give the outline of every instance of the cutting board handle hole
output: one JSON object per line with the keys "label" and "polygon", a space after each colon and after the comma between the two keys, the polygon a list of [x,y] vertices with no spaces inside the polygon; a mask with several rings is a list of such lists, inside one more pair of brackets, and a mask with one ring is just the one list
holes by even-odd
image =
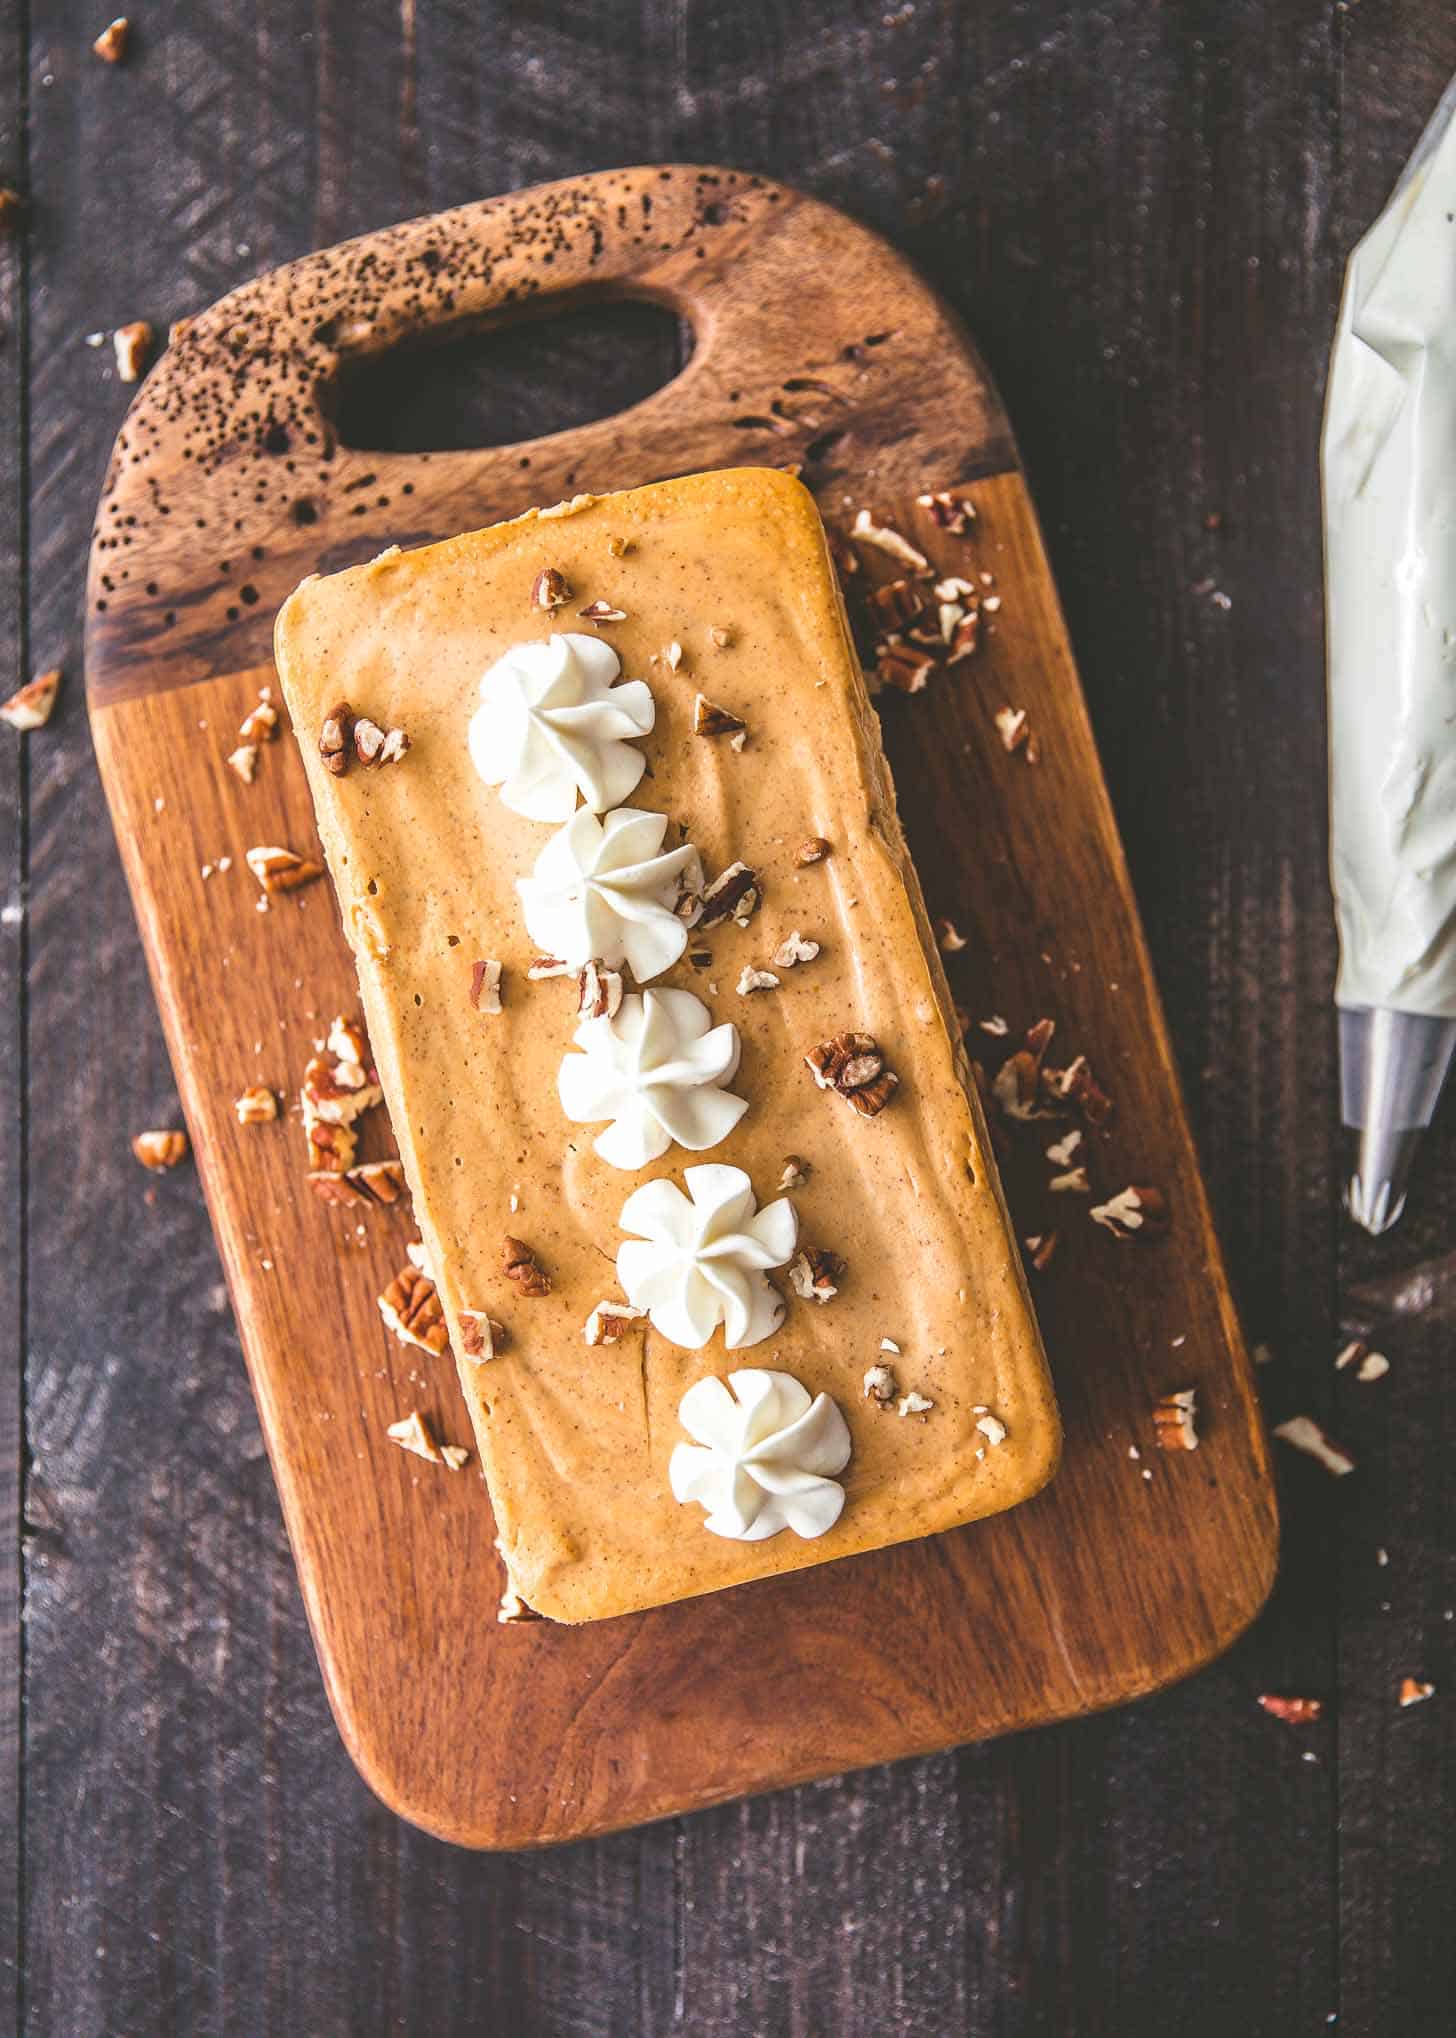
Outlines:
{"label": "cutting board handle hole", "polygon": [[645,399],[679,375],[693,351],[692,328],[678,313],[658,303],[621,297],[552,302],[542,311],[484,331],[443,328],[435,335],[405,342],[381,354],[342,359],[330,409],[340,445],[359,451],[402,454],[479,450],[545,437],[608,417]]}

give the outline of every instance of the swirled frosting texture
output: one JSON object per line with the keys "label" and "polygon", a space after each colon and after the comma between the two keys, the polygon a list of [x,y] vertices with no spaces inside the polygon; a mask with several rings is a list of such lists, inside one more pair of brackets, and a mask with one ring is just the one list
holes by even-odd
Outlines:
{"label": "swirled frosting texture", "polygon": [[646,758],[632,743],[653,730],[656,709],[650,689],[643,680],[615,684],[622,668],[616,652],[601,640],[576,632],[513,645],[487,670],[480,682],[481,702],[469,723],[468,742],[472,763],[486,784],[500,786],[500,798],[514,812],[535,821],[563,822],[576,810],[578,794],[588,809],[600,813],[628,799],[642,777]]}
{"label": "swirled frosting texture", "polygon": [[740,1062],[737,1029],[729,1022],[713,1027],[710,1010],[690,991],[651,988],[640,995],[627,995],[614,1016],[586,1019],[573,1035],[579,1053],[568,1054],[561,1063],[557,1085],[566,1116],[578,1123],[611,1122],[593,1143],[595,1152],[611,1166],[637,1170],[666,1153],[674,1141],[693,1152],[712,1148],[729,1134],[747,1108],[747,1100],[725,1092]]}
{"label": "swirled frosting texture", "polygon": [[806,1540],[825,1534],[839,1518],[846,1496],[835,1475],[846,1469],[851,1453],[851,1432],[838,1405],[822,1392],[813,1398],[796,1378],[779,1370],[743,1369],[730,1373],[727,1383],[713,1376],[697,1381],[681,1399],[678,1418],[695,1442],[676,1445],[669,1463],[669,1483],[678,1503],[697,1503],[706,1510],[705,1529],[730,1540],[760,1541],[788,1528]]}
{"label": "swirled frosting texture", "polygon": [[595,958],[616,969],[625,962],[640,984],[662,973],[681,957],[687,942],[687,926],[673,911],[682,889],[702,883],[698,852],[688,844],[664,853],[661,846],[669,823],[665,815],[622,807],[599,819],[587,808],[579,809],[542,849],[531,876],[516,884],[530,938],[546,953],[578,969]]}
{"label": "swirled frosting texture", "polygon": [[766,1277],[766,1270],[786,1264],[797,1242],[797,1217],[790,1202],[782,1198],[758,1211],[749,1176],[740,1168],[708,1163],[684,1170],[687,1196],[669,1179],[654,1180],[633,1193],[620,1210],[620,1228],[638,1235],[620,1246],[616,1262],[619,1281],[630,1302],[646,1310],[655,1329],[672,1343],[691,1350],[704,1346],[721,1323],[728,1350],[751,1346],[774,1334],[786,1312],[783,1300]]}

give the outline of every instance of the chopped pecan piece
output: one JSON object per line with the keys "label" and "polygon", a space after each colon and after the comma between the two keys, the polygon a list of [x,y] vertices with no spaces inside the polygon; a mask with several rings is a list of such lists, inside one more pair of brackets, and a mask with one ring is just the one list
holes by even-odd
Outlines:
{"label": "chopped pecan piece", "polygon": [[364,766],[374,768],[401,761],[410,748],[410,740],[406,732],[399,728],[387,730],[369,717],[360,715],[356,720],[353,735],[355,755]]}
{"label": "chopped pecan piece", "polygon": [[529,981],[539,981],[573,974],[572,966],[560,958],[549,956],[536,956],[527,968],[527,976]]}
{"label": "chopped pecan piece", "polygon": [[831,854],[832,844],[824,837],[810,837],[801,843],[795,855],[795,861],[798,865],[807,867],[819,863]]}
{"label": "chopped pecan piece", "polygon": [[260,1124],[275,1121],[278,1116],[278,1105],[276,1096],[271,1087],[259,1085],[249,1087],[235,1099],[234,1107],[240,1125]]}
{"label": "chopped pecan piece", "polygon": [[394,1206],[407,1194],[407,1184],[402,1162],[397,1157],[380,1161],[365,1163],[350,1169],[345,1179],[369,1201],[382,1206]]}
{"label": "chopped pecan piece", "polygon": [[226,760],[229,767],[244,784],[252,784],[255,778],[259,756],[259,747],[255,744],[245,744],[239,746],[229,753]]}
{"label": "chopped pecan piece", "polygon": [[403,1448],[432,1463],[444,1463],[442,1453],[421,1413],[417,1410],[388,1426],[386,1435]]}
{"label": "chopped pecan piece", "polygon": [[1045,1019],[1037,1022],[1028,1030],[1023,1047],[1012,1054],[998,1071],[992,1082],[992,1094],[1001,1112],[1009,1119],[1027,1121],[1052,1115],[1043,1097],[1041,1078],[1042,1062],[1055,1029],[1054,1021]]}
{"label": "chopped pecan piece", "polygon": [[95,55],[107,64],[114,65],[122,61],[126,53],[131,31],[131,21],[125,16],[114,18],[93,41],[92,48]]}
{"label": "chopped pecan piece", "polygon": [[909,695],[924,690],[936,660],[929,652],[898,640],[888,640],[877,647],[876,672],[880,682]]}
{"label": "chopped pecan piece", "polygon": [[1078,1109],[1089,1124],[1095,1127],[1104,1124],[1110,1116],[1113,1108],[1111,1099],[1103,1092],[1093,1076],[1085,1055],[1078,1055],[1065,1069],[1045,1069],[1042,1074],[1042,1084],[1045,1094],[1058,1103],[1069,1104]]}
{"label": "chopped pecan piece", "polygon": [[1040,754],[1038,741],[1030,727],[1026,709],[1004,705],[995,712],[994,721],[1003,746],[1008,753],[1023,750],[1027,764],[1037,763]]}
{"label": "chopped pecan piece", "polygon": [[501,986],[502,976],[502,963],[494,959],[477,959],[472,964],[470,999],[473,1008],[489,1016],[499,1015],[502,1010]]}
{"label": "chopped pecan piece", "polygon": [[710,737],[744,731],[746,726],[742,719],[699,692],[695,697],[693,726],[695,734]]}
{"label": "chopped pecan piece", "polygon": [[813,961],[820,954],[820,944],[804,938],[799,929],[793,929],[775,952],[771,960],[776,968],[786,968]]}
{"label": "chopped pecan piece", "polygon": [[798,1252],[789,1264],[788,1273],[793,1291],[803,1299],[825,1304],[838,1293],[838,1286],[844,1277],[845,1263],[837,1253],[826,1249],[805,1247]]}
{"label": "chopped pecan piece", "polygon": [[113,332],[113,346],[118,378],[125,383],[132,384],[140,380],[153,346],[154,333],[149,323],[140,320],[126,323]]}
{"label": "chopped pecan piece", "polygon": [[684,655],[683,646],[679,640],[674,639],[669,642],[662,654],[663,660],[671,671],[675,673],[679,670],[682,664]]}
{"label": "chopped pecan piece", "polygon": [[868,1368],[863,1377],[863,1394],[865,1398],[873,1400],[881,1407],[888,1406],[895,1401],[899,1393],[898,1381],[892,1367],[883,1363],[877,1363]]}
{"label": "chopped pecan piece", "polygon": [[1023,1242],[1031,1264],[1035,1270],[1042,1271],[1050,1264],[1059,1243],[1059,1233],[1053,1230],[1045,1234],[1027,1235]]}
{"label": "chopped pecan piece", "polygon": [[990,1447],[995,1447],[1004,1443],[1007,1433],[1006,1425],[997,1417],[983,1408],[979,1413],[975,1426],[978,1432],[985,1436]]}
{"label": "chopped pecan piece", "polygon": [[441,1459],[450,1470],[461,1470],[469,1460],[470,1452],[467,1447],[451,1444],[441,1444],[440,1449]]}
{"label": "chopped pecan piece", "polygon": [[978,515],[974,506],[967,498],[957,496],[947,490],[917,496],[917,506],[924,510],[936,526],[954,536],[965,536]]}
{"label": "chopped pecan piece", "polygon": [[[311,1174],[326,1173],[342,1176],[353,1166],[357,1145],[356,1134],[345,1124],[311,1119],[305,1111],[304,1131],[308,1146]],[[340,1202],[349,1200],[342,1193],[325,1199]]]}
{"label": "chopped pecan piece", "polygon": [[935,1405],[933,1400],[912,1389],[899,1399],[897,1412],[902,1419],[912,1415],[921,1415],[932,1411]]}
{"label": "chopped pecan piece", "polygon": [[273,701],[271,687],[265,687],[260,690],[258,701],[239,724],[239,736],[246,743],[259,745],[276,737],[279,724],[279,712]]}
{"label": "chopped pecan piece", "polygon": [[780,987],[780,978],[772,972],[758,968],[751,964],[745,964],[737,981],[736,989],[740,995],[748,995]]}
{"label": "chopped pecan piece", "polygon": [[1196,1389],[1188,1388],[1161,1396],[1154,1405],[1153,1416],[1157,1445],[1165,1451],[1192,1451],[1198,1448],[1199,1440],[1196,1430]]}
{"label": "chopped pecan piece", "polygon": [[383,1095],[361,1025],[341,1016],[334,1020],[327,1040],[307,1064],[300,1099],[306,1123],[315,1119],[342,1125],[350,1125],[365,1111],[381,1103]]}
{"label": "chopped pecan piece", "polygon": [[1356,1469],[1355,1460],[1345,1451],[1331,1441],[1319,1425],[1307,1416],[1297,1415],[1275,1426],[1272,1434],[1319,1462],[1334,1477],[1345,1477]]}
{"label": "chopped pecan piece", "polygon": [[864,1116],[877,1115],[890,1100],[900,1078],[888,1068],[878,1042],[870,1035],[846,1031],[811,1049],[804,1059],[820,1088],[836,1090]]}
{"label": "chopped pecan piece", "polygon": [[441,1356],[449,1347],[449,1334],[435,1284],[423,1271],[411,1264],[400,1270],[377,1300],[380,1312],[388,1328],[399,1341]]}
{"label": "chopped pecan piece", "polygon": [[702,914],[698,923],[704,930],[731,918],[740,926],[745,926],[760,903],[758,874],[741,860],[729,866],[703,890],[700,901]]}
{"label": "chopped pecan piece", "polygon": [[322,865],[287,848],[272,846],[259,846],[248,850],[244,859],[266,896],[291,891],[323,877]]}
{"label": "chopped pecan piece", "polygon": [[721,626],[711,625],[708,629],[709,640],[715,648],[720,650],[729,648],[732,642],[731,631]]}
{"label": "chopped pecan piece", "polygon": [[331,708],[322,721],[318,743],[319,753],[325,767],[332,775],[343,776],[348,770],[354,733],[354,717],[349,702],[341,700]]}
{"label": "chopped pecan piece", "polygon": [[549,612],[561,607],[571,596],[572,591],[563,574],[556,568],[548,567],[542,569],[535,577],[531,590],[531,602],[536,609]]}
{"label": "chopped pecan piece", "polygon": [[632,1322],[644,1316],[645,1310],[629,1303],[603,1300],[590,1312],[584,1327],[584,1340],[590,1346],[615,1345],[627,1333]]}
{"label": "chopped pecan piece", "polygon": [[1161,1192],[1154,1187],[1130,1185],[1104,1203],[1092,1207],[1089,1214],[1093,1220],[1122,1240],[1152,1238],[1167,1230],[1169,1218],[1167,1202]]}
{"label": "chopped pecan piece", "polygon": [[889,632],[901,631],[913,624],[925,613],[927,605],[924,590],[907,579],[899,578],[868,591],[864,603],[875,622]]}
{"label": "chopped pecan piece", "polygon": [[1402,1709],[1434,1697],[1436,1687],[1432,1682],[1407,1675],[1402,1678],[1398,1692],[1398,1702]]}
{"label": "chopped pecan piece", "polygon": [[62,669],[58,667],[42,673],[15,692],[0,708],[0,717],[15,729],[22,731],[38,729],[47,723],[54,709],[62,676]]}
{"label": "chopped pecan piece", "polygon": [[935,923],[935,932],[938,945],[943,952],[951,953],[963,950],[967,945],[966,940],[948,917],[941,916]]}
{"label": "chopped pecan piece", "polygon": [[167,1171],[179,1165],[188,1153],[188,1137],[182,1130],[151,1130],[135,1136],[131,1143],[134,1156],[147,1169],[154,1172]]}
{"label": "chopped pecan piece", "polygon": [[602,599],[597,599],[578,611],[579,616],[595,624],[618,622],[627,619],[627,612]]}
{"label": "chopped pecan piece", "polygon": [[1283,1696],[1272,1694],[1259,1694],[1256,1703],[1273,1717],[1292,1725],[1310,1724],[1319,1720],[1323,1710],[1323,1702],[1317,1698]]}
{"label": "chopped pecan piece", "polygon": [[929,571],[929,560],[893,527],[877,525],[868,509],[861,509],[856,515],[852,528],[852,536],[860,542],[881,551],[915,572]]}
{"label": "chopped pecan piece", "polygon": [[811,1164],[803,1157],[794,1153],[786,1155],[778,1187],[782,1190],[790,1190],[802,1187],[806,1184],[812,1172]]}
{"label": "chopped pecan piece", "polygon": [[618,971],[608,969],[600,960],[593,959],[578,974],[578,1011],[581,1018],[613,1017],[619,1009],[623,994],[623,979]]}
{"label": "chopped pecan piece", "polygon": [[549,1294],[551,1287],[550,1280],[537,1261],[531,1248],[519,1239],[506,1235],[503,1244],[503,1265],[506,1276],[519,1288],[524,1297],[535,1298]]}
{"label": "chopped pecan piece", "polygon": [[460,1312],[462,1352],[465,1357],[477,1365],[492,1361],[507,1342],[507,1334],[504,1326],[481,1310],[462,1308]]}
{"label": "chopped pecan piece", "polygon": [[[353,1177],[332,1167],[310,1169],[305,1178],[317,1198],[328,1206],[350,1209],[368,1207],[370,1199]],[[321,1128],[331,1135],[337,1132],[338,1128]],[[353,1136],[345,1134],[347,1140]]]}
{"label": "chopped pecan piece", "polygon": [[[979,613],[975,609],[954,620],[948,641],[948,647],[944,660],[945,666],[950,667],[971,657],[979,646]],[[1036,761],[1030,754],[1027,761]]]}

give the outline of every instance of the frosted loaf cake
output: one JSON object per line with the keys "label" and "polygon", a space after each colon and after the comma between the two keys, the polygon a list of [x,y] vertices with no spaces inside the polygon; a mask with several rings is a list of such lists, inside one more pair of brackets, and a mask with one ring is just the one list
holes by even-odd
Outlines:
{"label": "frosted loaf cake", "polygon": [[1060,1438],[1044,1362],[945,986],[817,512],[806,490],[782,472],[754,469],[708,474],[572,504],[302,584],[279,615],[277,661],[359,978],[365,1018],[468,1403],[513,1587],[542,1614],[571,1622],[613,1615],[934,1532],[1017,1504],[1051,1476]]}

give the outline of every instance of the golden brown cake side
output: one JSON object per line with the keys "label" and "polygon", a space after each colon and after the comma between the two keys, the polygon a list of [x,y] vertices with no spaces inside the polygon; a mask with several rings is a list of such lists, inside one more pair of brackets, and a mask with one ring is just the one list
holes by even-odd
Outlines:
{"label": "golden brown cake side", "polygon": [[[756,468],[706,475],[573,505],[303,584],[278,619],[277,658],[360,980],[371,1042],[441,1293],[512,1577],[532,1605],[561,1620],[598,1618],[929,1533],[1017,1504],[1053,1472],[1060,1437],[1042,1353],[949,1000],[815,507],[789,476]],[[698,931],[660,985],[689,990],[740,1031],[742,1121],[711,1153],[672,1151],[635,1173],[607,1166],[558,1101],[557,1072],[577,1020],[572,979],[536,981],[515,882],[530,873],[550,830],[509,810],[472,767],[465,740],[483,672],[514,643],[595,628],[652,692],[657,712],[632,806],[672,816],[699,850],[709,878],[741,859],[756,872],[762,902],[751,917]],[[621,1205],[640,1184],[703,1161],[745,1168],[763,1207],[789,1177],[801,1244],[838,1255],[846,1269],[827,1303],[792,1294],[777,1334],[747,1350],[681,1349],[638,1320],[615,1343],[588,1345],[582,1333],[595,1303],[615,1296]],[[742,1367],[778,1367],[838,1403],[853,1437],[843,1514],[820,1538],[730,1542],[705,1532],[700,1508],[675,1502],[666,1477],[683,1393],[698,1380]],[[804,1056],[848,1031],[872,1035],[901,1081],[885,1109],[870,1117],[811,1077]],[[411,745],[400,763],[333,776],[317,747],[322,721],[340,698]],[[464,1311],[485,1311],[505,1326],[509,1344],[485,1365],[464,1357]],[[505,1269],[507,1237],[524,1244],[551,1285],[538,1295]],[[474,963],[502,964],[499,1013],[471,1004]],[[533,587],[549,569],[572,591],[554,610],[533,605]],[[795,930],[820,949],[814,959],[775,967],[773,958]],[[894,1372],[894,1400],[865,1394],[865,1373],[880,1364]],[[747,728],[709,733],[699,695]],[[801,862],[801,845],[818,837],[829,853]]]}

